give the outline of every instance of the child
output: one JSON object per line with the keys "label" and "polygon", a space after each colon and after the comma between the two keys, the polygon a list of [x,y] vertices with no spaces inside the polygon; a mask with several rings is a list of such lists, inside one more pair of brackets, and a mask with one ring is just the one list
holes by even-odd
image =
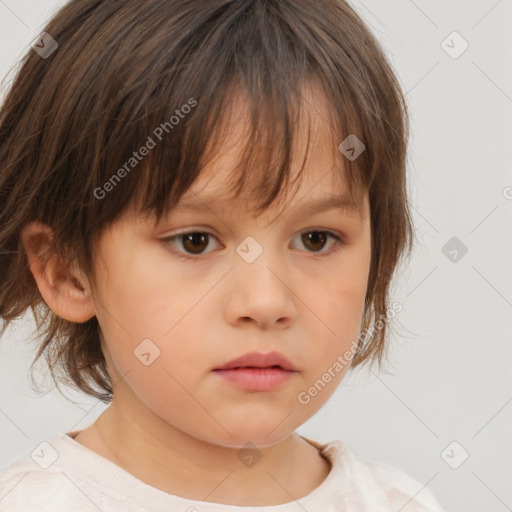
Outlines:
{"label": "child", "polygon": [[294,432],[326,403],[349,368],[382,360],[386,346],[386,323],[398,306],[389,304],[388,289],[396,265],[411,244],[412,232],[405,186],[407,111],[402,92],[384,53],[355,11],[342,0],[72,0],[60,10],[35,42],[2,106],[0,129],[0,311],[5,327],[30,306],[43,339],[35,360],[44,354],[56,383],[63,382],[110,405],[93,424],[80,431],[58,433],[0,472],[0,510],[205,511],[441,511],[431,491],[394,467],[357,456],[339,439],[323,445]]}

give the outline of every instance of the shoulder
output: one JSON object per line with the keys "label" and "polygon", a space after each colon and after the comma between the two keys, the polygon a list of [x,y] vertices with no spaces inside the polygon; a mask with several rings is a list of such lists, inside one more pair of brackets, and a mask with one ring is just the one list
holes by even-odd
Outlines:
{"label": "shoulder", "polygon": [[443,512],[443,509],[434,495],[428,488],[426,483],[420,483],[403,471],[396,467],[380,461],[355,454],[347,445],[340,441],[334,441],[325,445],[324,450],[330,454],[330,458],[341,470],[339,474],[345,482],[350,481],[353,495],[361,498],[368,505],[383,510],[403,510],[409,512]]}
{"label": "shoulder", "polygon": [[[103,493],[98,483],[82,476],[80,472],[74,471],[69,466],[61,463],[61,458],[66,456],[65,447],[58,445],[59,451],[57,458],[49,465],[47,460],[43,463],[36,460],[38,454],[49,456],[47,448],[24,455],[0,470],[0,511],[5,512],[25,512],[29,510],[37,510],[41,512],[67,512],[71,510],[77,510],[85,512],[96,512],[107,509],[132,511],[141,510],[137,507],[132,508],[119,496]],[[75,464],[80,465],[81,461],[75,459]]]}
{"label": "shoulder", "polygon": [[365,468],[367,472],[371,475],[374,481],[383,491],[384,497],[390,505],[394,506],[403,507],[410,512],[443,512],[443,510],[432,492],[428,488],[426,483],[420,483],[402,470],[394,466],[372,459],[356,456],[359,464]]}
{"label": "shoulder", "polygon": [[64,473],[51,469],[45,470],[41,468],[37,469],[34,464],[30,464],[30,456],[24,456],[0,471],[0,511],[5,512],[13,512],[29,510],[54,511],[69,510],[69,505],[74,509],[87,511],[92,510],[98,510],[80,490],[73,480]]}

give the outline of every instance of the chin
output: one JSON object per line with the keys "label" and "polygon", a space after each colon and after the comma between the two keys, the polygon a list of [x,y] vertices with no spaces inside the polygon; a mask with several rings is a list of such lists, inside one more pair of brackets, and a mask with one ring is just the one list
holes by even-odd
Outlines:
{"label": "chin", "polygon": [[269,422],[265,424],[261,423],[258,426],[254,425],[248,425],[250,419],[246,420],[245,424],[233,425],[227,429],[231,435],[222,429],[217,432],[218,436],[213,437],[207,436],[203,439],[210,443],[226,447],[240,449],[247,448],[248,443],[263,448],[277,444],[285,439],[295,431],[282,425],[278,429],[276,427],[282,419],[275,421]]}

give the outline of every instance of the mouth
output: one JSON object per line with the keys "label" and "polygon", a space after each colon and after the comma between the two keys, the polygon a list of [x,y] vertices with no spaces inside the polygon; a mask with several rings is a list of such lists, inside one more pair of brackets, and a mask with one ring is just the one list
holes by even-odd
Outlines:
{"label": "mouth", "polygon": [[272,352],[267,354],[252,352],[235,359],[224,365],[213,370],[215,374],[219,375],[222,379],[237,387],[241,388],[247,391],[271,391],[280,387],[294,376],[298,371],[294,365],[280,353]]}
{"label": "mouth", "polygon": [[243,389],[247,391],[271,391],[277,389],[292,378],[297,373],[296,371],[286,370],[278,366],[270,367],[242,367],[213,371],[224,380],[235,386]]}
{"label": "mouth", "polygon": [[283,370],[293,371],[297,371],[297,368],[283,355],[277,352],[262,353],[258,352],[250,352],[234,359],[219,367],[215,368],[215,370],[226,370],[246,368],[261,369],[279,368]]}

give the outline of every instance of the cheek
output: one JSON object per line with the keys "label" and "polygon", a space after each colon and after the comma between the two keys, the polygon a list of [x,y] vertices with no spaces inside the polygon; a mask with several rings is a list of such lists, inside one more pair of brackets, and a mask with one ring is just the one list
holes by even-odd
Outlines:
{"label": "cheek", "polygon": [[[314,294],[308,294],[307,305],[312,309],[303,311],[303,317],[312,319],[304,322],[307,339],[316,341],[307,348],[310,373],[306,376],[312,382],[320,378],[330,368],[335,375],[333,379],[334,385],[339,382],[348,369],[356,349],[361,329],[367,288],[371,254],[369,240],[364,244],[360,244],[358,248],[344,253],[327,277],[316,286]],[[336,364],[336,369],[332,369],[333,364],[338,360],[341,355],[343,370]],[[318,319],[311,318],[311,310],[318,314]]]}
{"label": "cheek", "polygon": [[354,335],[354,329],[358,329],[361,323],[368,284],[371,256],[369,243],[365,243],[356,250],[346,253],[346,257],[342,258],[338,270],[331,273],[324,289],[325,299],[325,308],[332,320],[333,330],[338,334],[347,334]]}
{"label": "cheek", "polygon": [[209,363],[200,345],[211,336],[211,318],[205,315],[211,311],[212,291],[222,272],[204,272],[204,267],[186,262],[180,262],[158,242],[153,243],[135,236],[129,236],[120,230],[104,239],[97,268],[99,288],[95,293],[98,298],[97,317],[104,336],[108,341],[113,360],[126,372],[139,363],[134,354],[145,338],[151,340],[156,347],[150,350],[160,354],[155,364],[167,368],[195,368],[199,371]]}
{"label": "cheek", "polygon": [[107,339],[114,339],[129,336],[132,345],[146,338],[155,339],[159,344],[165,339],[194,306],[201,294],[205,294],[211,284],[206,281],[199,271],[184,278],[182,265],[176,264],[171,265],[169,255],[162,246],[151,245],[144,251],[144,244],[123,240],[117,241],[119,249],[114,248],[114,241],[103,248],[103,262],[98,268],[98,277],[99,289],[94,291],[97,298],[97,316]]}
{"label": "cheek", "polygon": [[[363,290],[344,289],[330,290],[325,291],[325,297],[322,301],[324,306],[320,309],[322,322],[309,322],[308,333],[308,339],[316,341],[308,347],[310,367],[314,373],[313,378],[318,378],[320,373],[332,365],[337,358],[348,350],[355,351],[363,317],[365,293]],[[352,357],[344,357],[346,367],[350,364]]]}

